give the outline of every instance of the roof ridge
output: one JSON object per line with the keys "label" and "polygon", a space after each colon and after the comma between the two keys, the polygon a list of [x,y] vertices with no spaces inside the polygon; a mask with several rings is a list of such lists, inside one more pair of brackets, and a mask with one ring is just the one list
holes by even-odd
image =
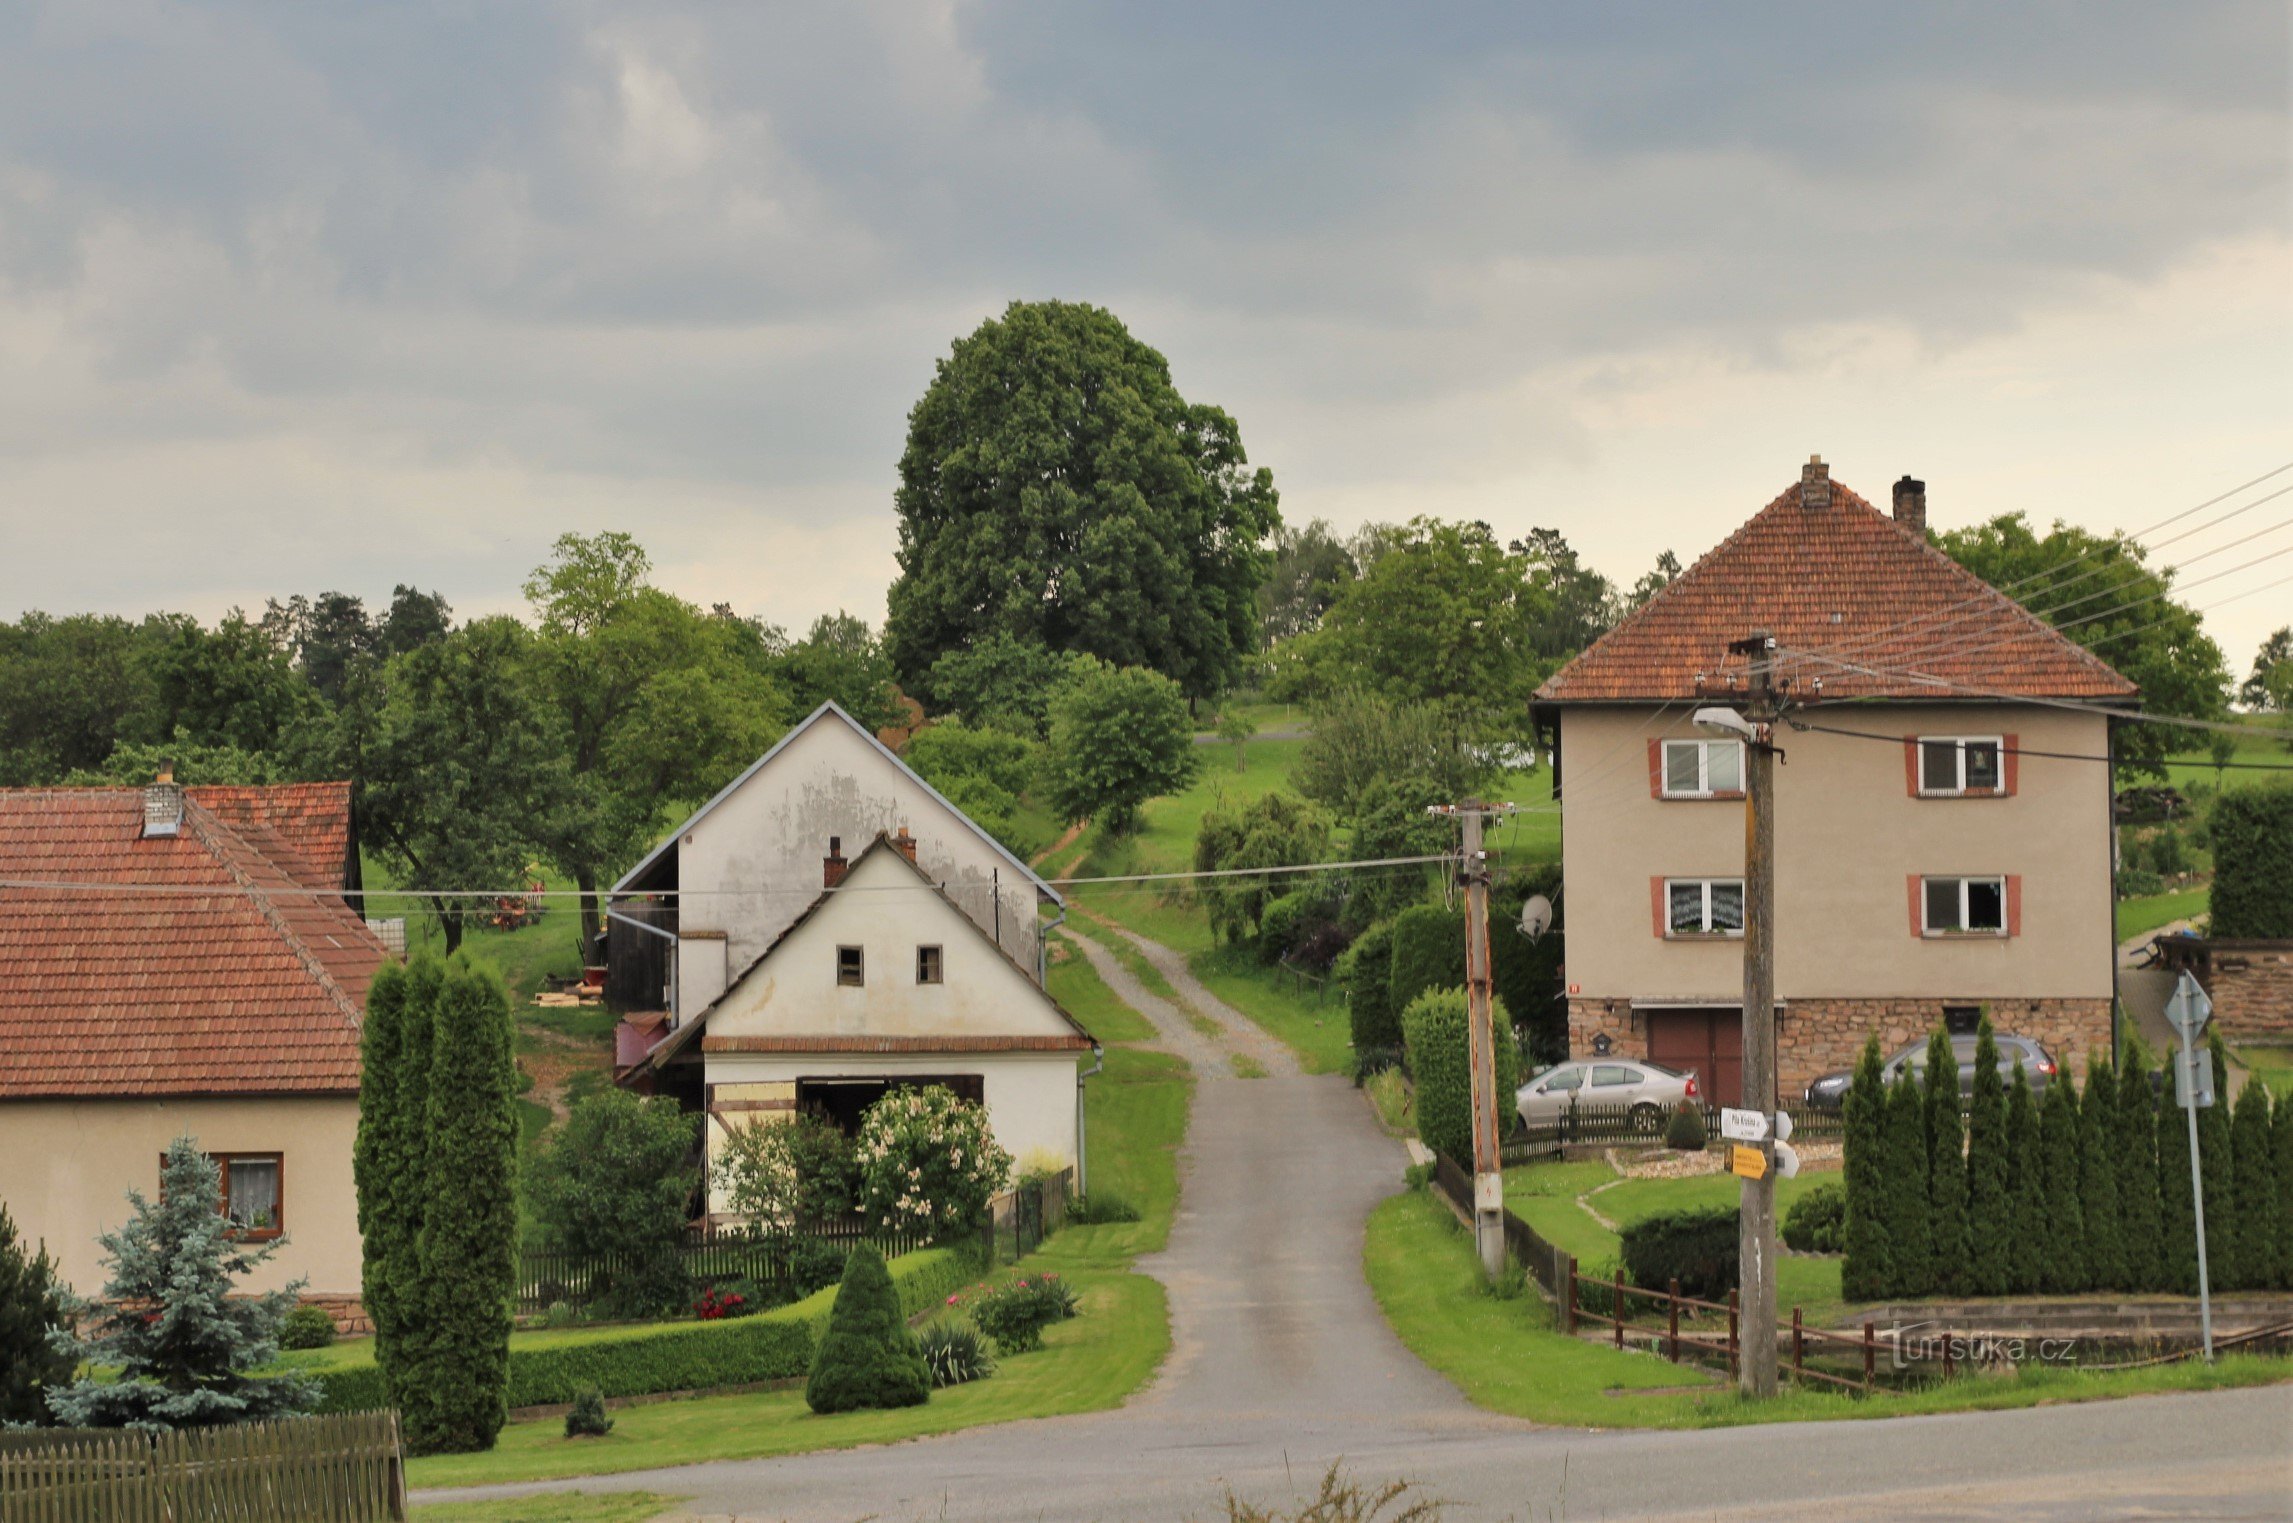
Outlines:
{"label": "roof ridge", "polygon": [[292,877],[205,804],[186,797],[184,817],[198,839],[230,877],[246,891],[249,902],[284,943],[308,975],[354,1031],[363,1028],[359,1009],[255,876],[239,858],[233,847],[253,856],[290,885],[299,889]]}

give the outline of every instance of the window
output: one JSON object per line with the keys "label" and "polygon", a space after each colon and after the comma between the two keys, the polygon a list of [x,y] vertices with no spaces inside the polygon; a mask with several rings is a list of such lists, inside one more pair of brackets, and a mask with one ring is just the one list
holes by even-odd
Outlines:
{"label": "window", "polygon": [[935,945],[922,945],[917,948],[916,980],[920,984],[939,984],[943,982],[943,966],[942,947]]}
{"label": "window", "polygon": [[1669,798],[1701,798],[1737,796],[1744,790],[1742,742],[1723,739],[1705,740],[1665,740],[1662,757],[1662,794]]}
{"label": "window", "polygon": [[[273,1152],[210,1155],[219,1172],[219,1208],[238,1236],[258,1239],[275,1238],[283,1233],[283,1154]],[[160,1163],[164,1172],[164,1154]]]}
{"label": "window", "polygon": [[2003,936],[2007,933],[2006,880],[2001,877],[1932,877],[1922,880],[1923,932],[1928,935],[1980,935]]}
{"label": "window", "polygon": [[1920,794],[1927,796],[1960,796],[1970,794],[1996,794],[2003,791],[2003,740],[1998,737],[1920,737],[1917,743]]}
{"label": "window", "polygon": [[1744,885],[1741,879],[1674,879],[1666,881],[1666,934],[1673,936],[1708,935],[1742,936],[1744,929]]}
{"label": "window", "polygon": [[860,987],[864,985],[864,961],[863,948],[856,946],[839,946],[837,950],[837,981],[840,986]]}
{"label": "window", "polygon": [[1620,1065],[1596,1065],[1591,1071],[1591,1083],[1593,1087],[1627,1086],[1637,1081],[1637,1075],[1631,1070]]}
{"label": "window", "polygon": [[1556,1070],[1543,1081],[1541,1089],[1547,1092],[1576,1090],[1584,1083],[1585,1071],[1582,1067],[1566,1066]]}

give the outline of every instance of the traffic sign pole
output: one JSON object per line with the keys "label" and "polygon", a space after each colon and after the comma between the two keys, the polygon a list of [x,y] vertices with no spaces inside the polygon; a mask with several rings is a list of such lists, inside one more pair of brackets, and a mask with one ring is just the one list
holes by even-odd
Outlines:
{"label": "traffic sign pole", "polygon": [[2193,1038],[2211,1016],[2210,1000],[2193,976],[2185,969],[2167,1006],[2168,1017],[2179,1033],[2181,1044],[2181,1070],[2177,1087],[2187,1119],[2204,1358],[2210,1363],[2215,1359],[2210,1306],[2210,1281],[2205,1232],[2205,1218],[2197,1111],[2201,1103]]}

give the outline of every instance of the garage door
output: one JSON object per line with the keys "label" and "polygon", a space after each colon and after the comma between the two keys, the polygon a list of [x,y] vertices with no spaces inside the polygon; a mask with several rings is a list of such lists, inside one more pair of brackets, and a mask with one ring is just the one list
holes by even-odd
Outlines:
{"label": "garage door", "polygon": [[1743,1040],[1739,1007],[1694,1007],[1646,1010],[1649,1060],[1669,1068],[1697,1074],[1701,1094],[1707,1105],[1734,1106],[1740,1102]]}

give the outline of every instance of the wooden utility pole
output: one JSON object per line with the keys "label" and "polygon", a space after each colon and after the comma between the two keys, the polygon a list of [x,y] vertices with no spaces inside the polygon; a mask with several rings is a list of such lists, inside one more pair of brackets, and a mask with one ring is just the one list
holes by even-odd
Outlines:
{"label": "wooden utility pole", "polygon": [[1466,888],[1466,966],[1471,1089],[1476,1243],[1485,1272],[1493,1282],[1504,1268],[1503,1185],[1494,1061],[1493,986],[1488,919],[1489,874],[1482,836],[1483,806],[1476,801],[1463,805],[1463,847],[1461,872]]}
{"label": "wooden utility pole", "polygon": [[1767,1137],[1756,1145],[1766,1158],[1759,1177],[1742,1179],[1740,1237],[1742,1329],[1738,1384],[1746,1396],[1774,1397],[1778,1385],[1774,1123],[1777,1093],[1774,957],[1774,769],[1773,726],[1778,714],[1773,667],[1774,639],[1763,630],[1729,648],[1750,658],[1750,682],[1746,718],[1754,729],[1746,748],[1745,868],[1741,1105],[1768,1118]]}

